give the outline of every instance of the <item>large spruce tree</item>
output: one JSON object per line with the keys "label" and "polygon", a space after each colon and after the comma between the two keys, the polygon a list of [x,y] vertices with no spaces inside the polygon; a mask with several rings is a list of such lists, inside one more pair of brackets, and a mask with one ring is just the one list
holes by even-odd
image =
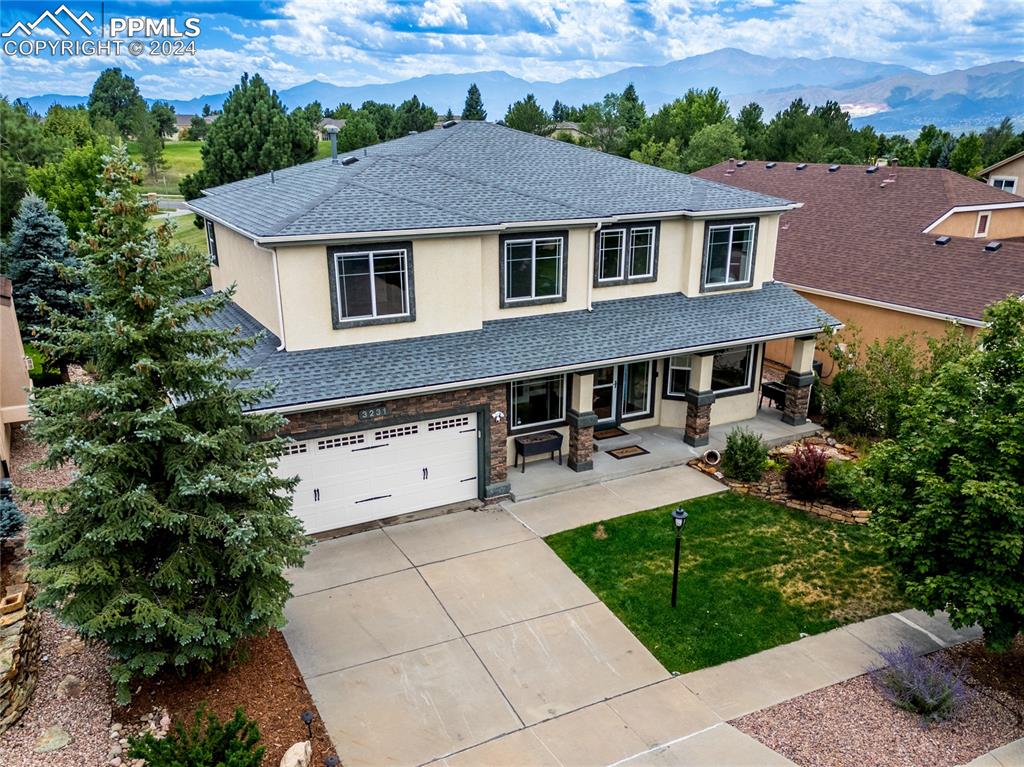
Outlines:
{"label": "large spruce tree", "polygon": [[249,372],[230,367],[231,356],[252,343],[205,321],[229,301],[229,293],[193,297],[205,274],[205,260],[184,247],[171,245],[169,231],[147,229],[147,213],[134,185],[140,172],[119,146],[105,168],[95,234],[79,246],[87,312],[81,319],[55,312],[47,343],[55,352],[87,352],[94,365],[94,379],[37,391],[32,407],[32,435],[47,447],[44,466],[74,465],[77,470],[67,487],[24,494],[45,504],[46,513],[31,525],[30,544],[39,601],[88,639],[105,642],[115,661],[111,671],[121,701],[128,699],[132,678],[166,669],[200,669],[227,657],[239,640],[281,624],[289,587],[282,570],[302,563],[305,547],[300,524],[290,513],[292,481],[276,477],[274,468],[283,440],[272,436],[283,420],[278,414],[242,412],[268,392],[243,385]]}
{"label": "large spruce tree", "polygon": [[468,89],[467,94],[461,116],[463,120],[481,121],[486,120],[487,114],[483,107],[481,92],[475,83],[471,83]]}
{"label": "large spruce tree", "polygon": [[202,189],[228,183],[314,159],[317,147],[316,135],[301,112],[288,113],[276,92],[271,90],[259,74],[253,75],[244,74],[240,83],[233,88],[223,105],[223,112],[210,126],[201,149],[203,167],[198,171],[181,180],[179,187],[186,200],[199,197]]}

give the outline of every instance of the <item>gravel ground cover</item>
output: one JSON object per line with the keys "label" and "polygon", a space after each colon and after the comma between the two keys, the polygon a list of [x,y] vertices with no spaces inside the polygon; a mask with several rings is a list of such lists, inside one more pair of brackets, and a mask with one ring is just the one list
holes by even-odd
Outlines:
{"label": "gravel ground cover", "polygon": [[1024,736],[1024,643],[1019,639],[1016,648],[1005,656],[995,656],[985,652],[978,641],[940,652],[955,663],[968,660],[968,681],[973,694],[957,719],[933,725],[922,725],[918,715],[895,708],[881,694],[867,674],[734,720],[734,726],[803,767],[921,767],[950,767],[963,764],[995,748]]}

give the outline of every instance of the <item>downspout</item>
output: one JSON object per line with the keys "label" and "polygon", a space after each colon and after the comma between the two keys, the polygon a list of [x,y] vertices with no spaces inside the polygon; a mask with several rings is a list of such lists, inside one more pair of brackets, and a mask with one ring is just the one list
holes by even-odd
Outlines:
{"label": "downspout", "polygon": [[284,351],[286,346],[285,327],[283,313],[283,305],[279,275],[278,258],[278,253],[276,247],[270,249],[262,247],[253,239],[254,247],[272,255],[272,261],[274,280],[276,306],[279,325],[279,333],[280,343],[275,351]]}
{"label": "downspout", "polygon": [[588,274],[586,287],[587,293],[586,308],[589,313],[592,309],[593,286],[595,274],[595,265],[598,235],[605,222],[603,221],[596,225],[592,232],[590,240],[589,249]]}

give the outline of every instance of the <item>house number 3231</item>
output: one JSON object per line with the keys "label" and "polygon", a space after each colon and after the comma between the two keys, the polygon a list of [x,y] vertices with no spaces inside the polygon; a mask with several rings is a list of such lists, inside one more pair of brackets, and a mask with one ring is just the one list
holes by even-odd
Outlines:
{"label": "house number 3231", "polygon": [[358,419],[362,421],[387,416],[388,414],[388,408],[385,406],[377,406],[360,409],[358,412]]}

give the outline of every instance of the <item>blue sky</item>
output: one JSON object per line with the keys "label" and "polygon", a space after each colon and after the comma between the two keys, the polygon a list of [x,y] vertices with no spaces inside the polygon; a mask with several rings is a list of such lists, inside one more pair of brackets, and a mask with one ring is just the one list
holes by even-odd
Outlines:
{"label": "blue sky", "polygon": [[[1024,0],[735,0],[652,0],[646,3],[627,0],[287,0],[232,2],[166,0],[154,2],[105,2],[105,16],[171,17],[180,25],[190,15],[201,20],[195,56],[30,56],[0,55],[0,92],[14,97],[47,93],[85,94],[102,68],[120,66],[135,77],[145,97],[186,98],[227,90],[245,71],[262,73],[274,88],[283,89],[315,78],[344,86],[393,81],[427,74],[501,69],[528,80],[559,80],[605,74],[630,65],[657,64],[730,46],[767,56],[842,56],[906,65],[932,73],[1024,56]],[[44,10],[56,10],[61,2],[6,0],[0,6],[0,28],[6,32],[16,21],[31,22]],[[63,0],[75,15],[88,11],[99,21],[101,5],[97,0]],[[59,35],[40,29],[35,34],[53,38]]]}

